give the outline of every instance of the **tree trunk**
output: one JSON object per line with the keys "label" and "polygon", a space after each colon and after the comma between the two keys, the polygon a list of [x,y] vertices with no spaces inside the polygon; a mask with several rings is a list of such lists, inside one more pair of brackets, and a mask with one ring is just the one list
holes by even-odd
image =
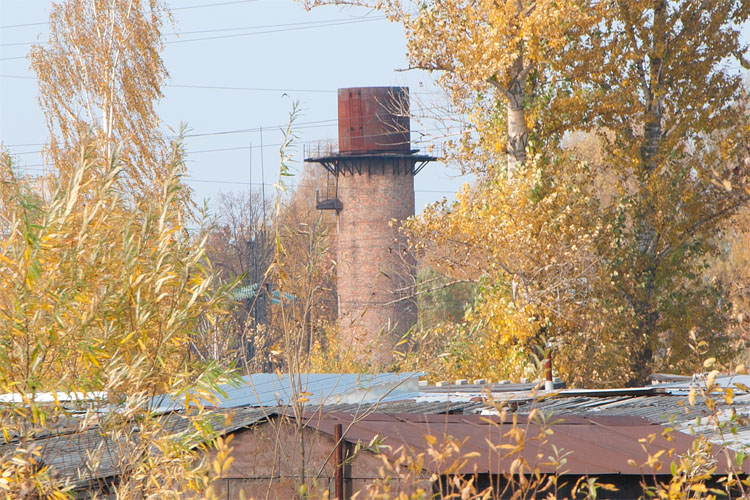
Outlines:
{"label": "tree trunk", "polygon": [[[649,265],[636,279],[636,290],[640,289],[640,294],[633,302],[636,325],[633,331],[633,353],[630,364],[631,377],[626,384],[627,388],[647,385],[649,375],[653,374],[653,360],[659,314],[655,298],[655,269]],[[638,287],[639,283],[643,283],[643,287]]]}
{"label": "tree trunk", "polygon": [[526,162],[526,148],[528,141],[528,132],[526,121],[524,105],[525,97],[525,80],[523,62],[523,56],[519,55],[514,63],[512,73],[512,79],[506,94],[507,102],[506,108],[507,114],[507,153],[508,177],[512,178],[515,171]]}
{"label": "tree trunk", "polygon": [[644,134],[640,150],[640,162],[638,174],[639,183],[636,208],[633,221],[636,243],[634,264],[636,281],[631,298],[634,308],[636,327],[633,332],[635,349],[631,361],[631,378],[626,385],[631,386],[645,385],[652,370],[659,314],[656,297],[655,282],[657,266],[657,249],[659,237],[654,224],[656,212],[652,194],[649,189],[649,182],[659,163],[659,154],[662,141],[663,83],[664,68],[662,55],[665,47],[666,25],[666,0],[654,0],[654,19],[651,36],[652,44],[649,56],[648,77],[644,115]]}

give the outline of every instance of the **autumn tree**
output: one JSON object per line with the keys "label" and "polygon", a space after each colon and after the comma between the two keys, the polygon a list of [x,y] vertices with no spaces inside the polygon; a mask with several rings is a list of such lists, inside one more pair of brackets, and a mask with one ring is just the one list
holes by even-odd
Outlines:
{"label": "autumn tree", "polygon": [[418,323],[421,330],[425,330],[437,325],[445,323],[449,324],[459,322],[463,319],[466,308],[472,303],[475,292],[475,286],[472,282],[457,281],[442,274],[429,267],[425,266],[417,272],[417,284],[416,295],[419,317]]}
{"label": "autumn tree", "polygon": [[38,74],[39,99],[50,133],[49,144],[44,148],[49,161],[61,175],[69,175],[83,144],[96,141],[98,154],[105,160],[117,156],[124,172],[116,182],[126,185],[131,194],[155,194],[150,186],[165,179],[164,165],[169,163],[172,156],[171,146],[164,136],[156,109],[157,102],[162,96],[162,85],[168,75],[159,51],[163,50],[162,28],[167,12],[164,2],[157,0],[131,0],[120,2],[93,0],[86,2],[65,2],[50,11],[49,43],[31,46],[30,55],[32,69]]}
{"label": "autumn tree", "polygon": [[[739,106],[742,88],[741,75],[726,68],[728,58],[747,65],[738,27],[749,19],[750,4],[728,0],[712,3],[708,8],[703,2],[618,2],[612,6],[612,17],[622,24],[609,23],[600,37],[592,37],[592,46],[602,71],[592,74],[594,84],[606,90],[593,99],[594,126],[616,131],[607,144],[611,164],[621,172],[624,191],[618,205],[622,233],[614,259],[609,259],[620,269],[614,285],[629,312],[628,330],[632,332],[631,383],[642,383],[654,366],[655,354],[665,348],[685,354],[673,340],[684,339],[685,330],[698,330],[708,341],[724,328],[723,318],[713,325],[708,320],[716,310],[718,303],[686,324],[677,324],[701,309],[713,291],[700,277],[714,230],[748,200],[744,109]],[[662,343],[666,334],[673,342]]]}
{"label": "autumn tree", "polygon": [[746,207],[723,225],[719,234],[717,243],[719,253],[712,263],[708,271],[711,278],[719,281],[728,292],[728,297],[731,303],[731,322],[729,326],[729,342],[737,361],[742,362],[746,359],[750,337],[750,251],[750,209]]}
{"label": "autumn tree", "polygon": [[326,180],[322,170],[309,165],[304,165],[297,177],[294,191],[284,199],[279,217],[276,222],[283,248],[275,271],[284,277],[276,292],[278,305],[274,306],[275,329],[295,330],[299,333],[293,349],[304,371],[309,370],[309,357],[313,349],[327,348],[327,335],[334,325],[337,312],[335,278],[335,227],[332,213],[316,209],[316,191],[323,186]]}
{"label": "autumn tree", "polygon": [[257,190],[235,193],[220,193],[215,203],[215,221],[210,230],[207,241],[207,256],[223,284],[237,284],[232,296],[236,302],[233,311],[232,325],[223,335],[224,342],[231,342],[235,348],[232,356],[244,366],[264,347],[258,344],[258,332],[266,330],[270,324],[270,289],[266,279],[266,273],[270,265],[273,253],[272,227],[268,218],[272,209],[270,201],[262,199],[262,193]]}
{"label": "autumn tree", "polygon": [[[749,5],[740,1],[652,1],[554,2],[437,0],[428,2],[388,1],[375,3],[406,27],[411,65],[435,71],[455,98],[464,103],[474,128],[467,134],[465,161],[478,166],[480,180],[472,190],[460,193],[458,203],[435,207],[412,227],[422,243],[446,250],[445,266],[455,272],[487,277],[501,293],[481,296],[474,312],[495,323],[502,341],[515,346],[519,336],[501,320],[528,308],[524,324],[542,319],[547,333],[557,337],[561,365],[571,381],[595,380],[642,385],[653,369],[692,370],[698,360],[688,345],[719,351],[727,317],[723,290],[703,277],[707,259],[715,250],[711,237],[719,225],[748,201],[744,111],[738,105],[742,88],[739,74],[728,67],[728,61],[746,64],[738,27],[747,21]],[[586,157],[561,147],[562,138],[574,131],[593,132],[603,144],[604,160],[599,171],[578,163]],[[612,186],[605,199],[595,190],[605,179]],[[529,141],[518,141],[528,131]],[[555,267],[565,273],[549,274]]]}
{"label": "autumn tree", "polygon": [[[5,230],[0,245],[0,387],[19,401],[4,400],[0,412],[2,435],[16,439],[0,455],[1,476],[13,478],[0,483],[4,497],[48,496],[57,498],[70,490],[69,479],[57,477],[34,440],[55,426],[74,443],[84,434],[102,443],[85,458],[84,478],[95,477],[102,464],[110,464],[118,479],[104,490],[120,498],[175,496],[208,488],[210,476],[194,449],[213,438],[201,401],[213,398],[213,391],[226,372],[215,365],[196,362],[190,354],[196,329],[203,322],[220,331],[226,314],[226,290],[216,284],[214,273],[206,262],[204,218],[192,209],[189,189],[182,181],[185,154],[180,142],[164,139],[154,112],[165,72],[159,53],[163,4],[157,1],[67,0],[52,7],[49,45],[32,48],[31,59],[39,80],[41,104],[51,133],[47,156],[55,171],[40,178],[18,177],[7,155],[0,165],[0,219]],[[195,409],[183,414],[181,426],[170,428],[154,409],[163,393]],[[69,404],[86,413],[72,419]],[[39,393],[57,394],[50,400]]]}

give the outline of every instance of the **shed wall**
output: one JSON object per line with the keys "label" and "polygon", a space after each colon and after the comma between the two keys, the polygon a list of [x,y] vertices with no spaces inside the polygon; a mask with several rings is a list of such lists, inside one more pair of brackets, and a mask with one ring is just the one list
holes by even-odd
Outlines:
{"label": "shed wall", "polygon": [[[219,498],[239,498],[242,492],[246,498],[277,498],[292,499],[297,498],[304,470],[305,482],[312,498],[322,498],[326,490],[330,498],[334,497],[334,475],[333,458],[334,440],[326,434],[307,428],[300,431],[289,421],[276,420],[272,423],[262,423],[235,433],[231,443],[234,461],[221,481],[216,485]],[[372,453],[360,452],[347,466],[345,472],[345,491],[347,497],[379,480],[382,461]],[[397,496],[401,491],[410,495],[420,488],[430,488],[428,478],[421,479],[405,485],[397,481],[389,482],[390,492]],[[352,446],[348,445],[347,453],[352,453]],[[213,458],[214,452],[210,452],[209,460]]]}

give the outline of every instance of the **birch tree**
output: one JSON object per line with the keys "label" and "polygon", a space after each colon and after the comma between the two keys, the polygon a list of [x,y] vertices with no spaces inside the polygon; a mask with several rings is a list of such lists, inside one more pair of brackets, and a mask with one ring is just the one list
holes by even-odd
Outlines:
{"label": "birch tree", "polygon": [[152,186],[165,179],[165,166],[173,156],[170,144],[165,138],[156,109],[158,101],[162,96],[162,86],[168,74],[159,52],[163,49],[162,27],[167,14],[165,4],[160,0],[92,1],[68,1],[55,5],[51,12],[48,44],[32,46],[30,54],[32,68],[38,75],[39,101],[46,118],[51,140],[45,149],[49,162],[62,175],[67,175],[78,157],[82,143],[97,143],[97,155],[106,160],[116,156],[124,172],[117,182],[127,186],[130,193],[154,194]]}
{"label": "birch tree", "polygon": [[[12,394],[0,406],[0,430],[7,444],[0,453],[0,493],[5,498],[66,497],[75,478],[59,477],[46,454],[44,436],[55,431],[73,447],[90,446],[81,453],[81,477],[98,493],[120,498],[171,497],[210,491],[211,475],[196,450],[213,439],[204,403],[215,398],[216,385],[228,375],[224,368],[194,361],[190,347],[201,322],[220,332],[226,312],[226,291],[215,284],[215,276],[205,258],[205,237],[201,215],[192,211],[189,188],[182,182],[185,154],[180,142],[165,139],[155,111],[165,70],[159,54],[163,5],[158,1],[66,0],[52,6],[49,44],[32,48],[32,65],[39,80],[40,102],[49,126],[50,142],[46,150],[53,172],[39,178],[19,177],[7,155],[0,158],[0,216],[4,230],[0,245],[0,392]],[[192,409],[168,423],[155,408],[164,394]],[[97,481],[114,474],[115,481]],[[70,414],[71,405],[83,413]],[[190,232],[189,221],[199,229]]]}

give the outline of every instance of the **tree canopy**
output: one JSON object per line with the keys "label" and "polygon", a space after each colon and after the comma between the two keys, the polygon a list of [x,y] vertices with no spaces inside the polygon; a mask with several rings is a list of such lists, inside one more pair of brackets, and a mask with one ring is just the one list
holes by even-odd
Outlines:
{"label": "tree canopy", "polygon": [[[475,1],[462,0],[343,2],[321,0],[307,4],[351,3],[379,8],[406,27],[410,66],[435,72],[439,81],[468,114],[471,126],[456,160],[478,173],[479,181],[459,193],[458,200],[435,205],[407,226],[433,266],[459,277],[470,276],[482,285],[476,302],[466,318],[467,324],[485,330],[501,347],[496,365],[503,376],[519,375],[523,364],[504,360],[530,359],[531,347],[554,341],[559,372],[571,383],[641,384],[656,370],[687,371],[697,368],[698,351],[720,352],[729,324],[727,290],[704,272],[717,250],[716,230],[748,201],[747,126],[742,77],[736,65],[748,66],[739,28],[749,19],[750,5],[739,0],[669,2],[665,0]],[[573,137],[586,137],[592,148],[569,147]]]}

